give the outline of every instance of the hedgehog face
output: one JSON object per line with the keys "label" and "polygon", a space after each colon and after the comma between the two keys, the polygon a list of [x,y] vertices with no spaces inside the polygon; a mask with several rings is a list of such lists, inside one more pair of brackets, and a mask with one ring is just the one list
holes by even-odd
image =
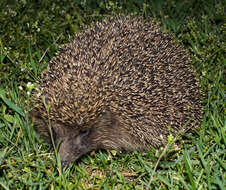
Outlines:
{"label": "hedgehog face", "polygon": [[90,129],[86,129],[78,131],[78,130],[73,127],[65,126],[61,125],[63,126],[53,126],[54,135],[55,143],[60,145],[59,148],[59,153],[61,157],[62,167],[64,167],[73,162],[86,153],[94,149],[96,149],[96,144],[92,143],[92,130]]}
{"label": "hedgehog face", "polygon": [[80,130],[73,126],[69,126],[59,122],[55,121],[51,121],[51,129],[53,136],[53,138],[54,142],[51,142],[51,140],[50,131],[47,123],[45,119],[39,117],[35,117],[35,119],[33,115],[34,120],[34,124],[35,128],[40,134],[42,136],[50,143],[54,143],[56,147],[60,147],[59,148],[58,150],[61,158],[62,167],[64,167],[68,165],[72,162],[73,162],[88,152],[97,148],[98,142],[97,143],[94,137],[95,137],[95,128],[88,128]]}
{"label": "hedgehog face", "polygon": [[79,158],[83,155],[92,150],[99,149],[113,149],[117,150],[126,149],[125,145],[127,144],[123,141],[129,142],[127,138],[125,141],[126,135],[121,133],[120,128],[120,124],[113,116],[109,111],[102,113],[97,120],[92,122],[92,124],[81,129],[76,128],[71,126],[60,125],[56,124],[55,127],[53,123],[54,136],[55,138],[55,143],[60,143],[59,151],[61,158],[63,168],[72,162],[73,162]]}
{"label": "hedgehog face", "polygon": [[49,129],[47,119],[40,116],[38,112],[34,109],[31,113],[32,118],[34,122],[34,127],[45,140],[50,143],[54,143],[56,146],[59,145],[59,151],[61,158],[63,168],[64,167],[68,165],[70,163],[76,160],[81,156],[91,150],[96,148],[95,144],[92,143],[92,137],[91,137],[93,129],[88,128],[80,130],[73,126],[69,126],[58,121],[50,121],[52,134],[53,134],[53,138],[54,142],[51,142],[50,130]]}
{"label": "hedgehog face", "polygon": [[[128,149],[132,148],[128,146],[132,146],[129,140],[128,133],[124,134],[121,130],[122,128],[120,124],[114,116],[108,111],[102,114],[98,117],[96,121],[93,121],[91,125],[86,126],[82,127],[69,126],[60,122],[56,121],[51,121],[51,130],[53,134],[54,142],[55,146],[59,145],[59,152],[61,159],[62,167],[68,166],[70,163],[75,161],[83,155],[92,150],[99,149],[112,149],[117,150]],[[34,119],[34,125],[36,130],[50,142],[49,127],[48,129],[46,119],[42,118],[33,110],[32,115]]]}

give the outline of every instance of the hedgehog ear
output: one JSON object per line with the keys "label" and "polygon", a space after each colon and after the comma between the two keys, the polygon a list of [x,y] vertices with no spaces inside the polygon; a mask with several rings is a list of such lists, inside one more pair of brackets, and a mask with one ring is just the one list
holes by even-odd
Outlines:
{"label": "hedgehog ear", "polygon": [[103,125],[109,124],[107,125],[111,126],[114,126],[115,122],[116,124],[116,119],[115,118],[110,110],[105,110],[107,111],[104,111],[100,117],[100,120]]}
{"label": "hedgehog ear", "polygon": [[103,112],[101,116],[101,119],[104,121],[110,121],[112,119],[112,115],[110,111],[108,110],[107,110]]}
{"label": "hedgehog ear", "polygon": [[73,127],[71,130],[71,127],[66,125],[64,125],[57,123],[53,123],[55,124],[51,124],[53,130],[52,130],[54,134],[55,140],[57,143],[60,139],[64,139],[66,137],[71,135]]}

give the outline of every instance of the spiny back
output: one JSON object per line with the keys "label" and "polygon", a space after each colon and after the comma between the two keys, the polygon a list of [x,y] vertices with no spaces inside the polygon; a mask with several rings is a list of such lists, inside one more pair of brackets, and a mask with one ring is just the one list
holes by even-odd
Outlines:
{"label": "spiny back", "polygon": [[[40,84],[46,99],[46,103],[51,105],[50,114],[50,119],[80,128],[91,124],[106,110],[110,110],[120,122],[128,133],[137,136],[147,144],[158,146],[171,133],[175,134],[180,128],[195,127],[199,125],[201,117],[200,88],[190,63],[189,57],[183,49],[167,35],[161,32],[159,27],[149,21],[145,21],[140,18],[118,17],[101,22],[86,30],[75,35],[72,41],[61,48],[58,55],[53,58],[49,66],[49,70],[43,74]],[[41,105],[38,108],[41,114],[45,115],[45,110],[41,98],[36,101]]]}

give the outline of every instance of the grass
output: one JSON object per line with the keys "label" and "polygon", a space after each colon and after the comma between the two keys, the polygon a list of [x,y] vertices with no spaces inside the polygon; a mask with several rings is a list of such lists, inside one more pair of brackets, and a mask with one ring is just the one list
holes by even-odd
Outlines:
{"label": "grass", "polygon": [[[191,0],[187,1],[181,0],[176,1],[168,0],[138,1],[134,0],[126,1],[91,1],[87,0],[77,1],[59,0],[51,1],[29,0],[25,1],[13,0],[1,0],[0,5],[0,189],[131,189],[195,189],[199,190],[204,189],[217,190],[226,188],[226,125],[225,116],[226,109],[225,104],[225,31],[226,27],[225,20],[225,2],[221,0]],[[154,150],[141,153],[134,152],[124,153],[112,151],[98,151],[85,155],[77,163],[73,164],[66,170],[62,170],[60,164],[55,158],[53,148],[42,140],[33,129],[28,113],[31,108],[31,94],[41,73],[57,50],[58,46],[68,41],[70,37],[91,23],[109,16],[113,16],[119,14],[142,15],[146,18],[150,16],[159,21],[163,30],[171,32],[175,38],[187,48],[191,54],[192,62],[198,74],[204,95],[203,99],[204,113],[200,131],[192,136],[187,135],[183,138],[179,138],[180,143],[177,148],[171,145],[158,163],[158,159],[161,154],[162,150]]]}

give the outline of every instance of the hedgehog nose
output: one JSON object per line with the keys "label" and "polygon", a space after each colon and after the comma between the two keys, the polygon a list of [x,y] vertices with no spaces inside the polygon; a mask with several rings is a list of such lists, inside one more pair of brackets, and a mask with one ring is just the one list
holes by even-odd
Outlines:
{"label": "hedgehog nose", "polygon": [[67,162],[69,161],[61,161],[61,165],[63,169],[64,168],[67,167],[69,163]]}

